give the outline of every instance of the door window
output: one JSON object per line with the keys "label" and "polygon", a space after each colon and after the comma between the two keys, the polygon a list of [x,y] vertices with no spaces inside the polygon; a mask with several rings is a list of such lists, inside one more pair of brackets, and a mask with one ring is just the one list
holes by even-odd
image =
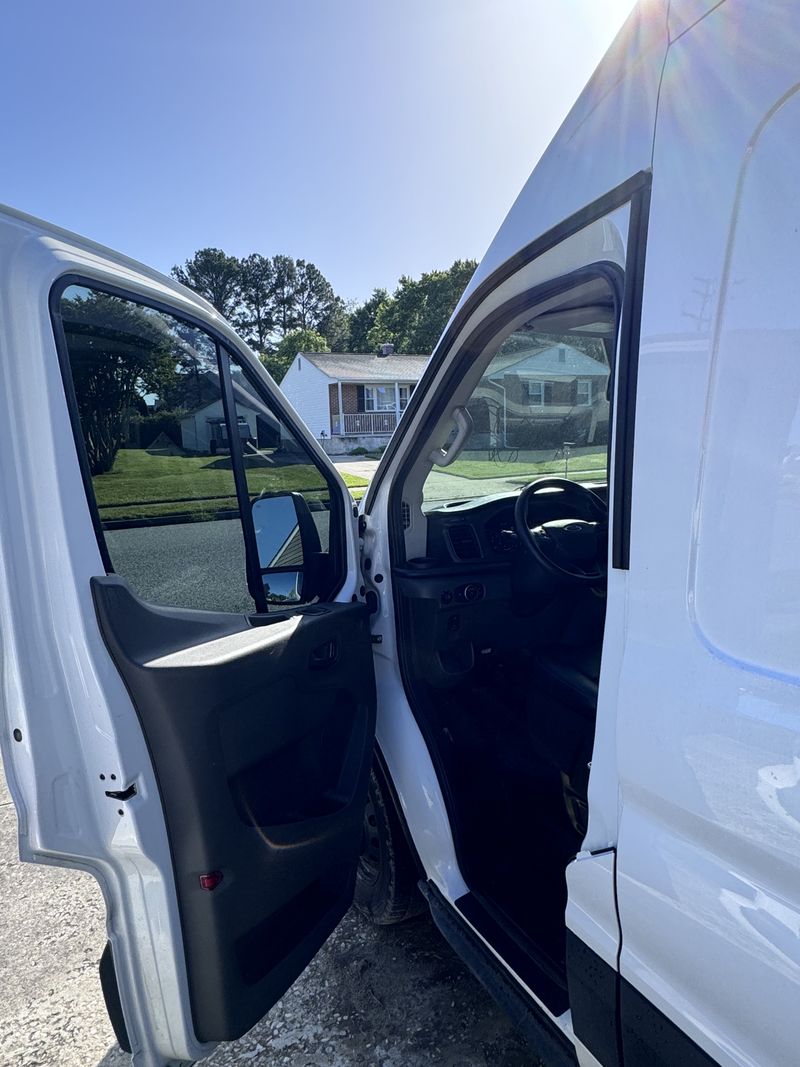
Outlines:
{"label": "door window", "polygon": [[[320,593],[319,583],[311,594],[302,559],[293,585],[287,577],[274,578],[275,597],[261,595],[261,581],[268,595],[271,587],[261,574],[252,510],[256,498],[295,494],[317,515],[313,551],[317,580],[331,586],[330,492],[326,479],[288,428],[209,332],[171,313],[128,298],[83,285],[71,284],[61,294],[56,322],[67,357],[86,474],[107,567],[124,577],[142,600],[168,606],[240,613],[264,609],[268,602],[297,601]],[[260,508],[261,520],[278,524],[280,507]],[[226,380],[230,375],[235,411],[226,410]]]}
{"label": "door window", "polygon": [[310,599],[331,582],[331,494],[327,481],[296,437],[263,401],[240,367],[225,356],[229,363],[237,420],[243,428],[241,453],[248,498],[253,517],[260,577],[268,602],[280,604]]}

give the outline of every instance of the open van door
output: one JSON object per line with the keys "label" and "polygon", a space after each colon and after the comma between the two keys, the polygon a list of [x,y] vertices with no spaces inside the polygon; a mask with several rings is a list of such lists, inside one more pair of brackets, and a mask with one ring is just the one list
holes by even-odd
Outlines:
{"label": "open van door", "polygon": [[286,990],[324,942],[351,903],[374,736],[375,688],[366,606],[356,601],[356,533],[352,499],[339,476],[260,365],[209,305],[175,283],[79,238],[6,210],[0,213],[0,732],[5,770],[18,813],[22,859],[88,870],[101,882],[108,910],[109,943],[101,969],[106,998],[120,1042],[146,1067],[196,1060],[253,1026]]}

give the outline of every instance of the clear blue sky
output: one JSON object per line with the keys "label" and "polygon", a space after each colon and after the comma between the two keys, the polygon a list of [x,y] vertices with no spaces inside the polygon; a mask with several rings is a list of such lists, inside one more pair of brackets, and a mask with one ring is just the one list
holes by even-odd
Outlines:
{"label": "clear blue sky", "polygon": [[76,230],[166,271],[204,245],[218,246],[235,255],[283,252],[314,261],[345,299],[362,299],[377,285],[393,288],[400,274],[447,266],[456,258],[481,256],[518,191],[632,6],[631,0],[126,0],[28,0],[3,4],[3,61],[0,65],[1,201]]}

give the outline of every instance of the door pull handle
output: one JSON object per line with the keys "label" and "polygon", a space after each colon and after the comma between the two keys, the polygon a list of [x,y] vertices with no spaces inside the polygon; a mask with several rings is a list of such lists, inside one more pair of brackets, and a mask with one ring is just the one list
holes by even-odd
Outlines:
{"label": "door pull handle", "polygon": [[328,668],[334,664],[338,659],[339,652],[337,639],[332,639],[315,648],[311,653],[309,664],[310,668],[316,670]]}

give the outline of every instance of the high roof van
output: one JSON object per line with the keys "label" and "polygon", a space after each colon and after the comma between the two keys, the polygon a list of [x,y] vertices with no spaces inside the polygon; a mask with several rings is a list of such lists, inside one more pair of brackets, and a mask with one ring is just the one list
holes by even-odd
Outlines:
{"label": "high roof van", "polygon": [[426,906],[444,935],[514,1017],[547,1064],[786,1066],[797,1062],[800,911],[800,11],[788,0],[652,0],[637,7],[520,194],[452,316],[360,505],[256,357],[211,306],[176,282],[89,241],[8,209],[0,217],[0,738],[25,860],[84,869],[101,882],[109,915],[101,975],[116,1033],[139,1067],[194,1062],[255,1024],[304,969],[355,898],[379,922],[394,922]]}

